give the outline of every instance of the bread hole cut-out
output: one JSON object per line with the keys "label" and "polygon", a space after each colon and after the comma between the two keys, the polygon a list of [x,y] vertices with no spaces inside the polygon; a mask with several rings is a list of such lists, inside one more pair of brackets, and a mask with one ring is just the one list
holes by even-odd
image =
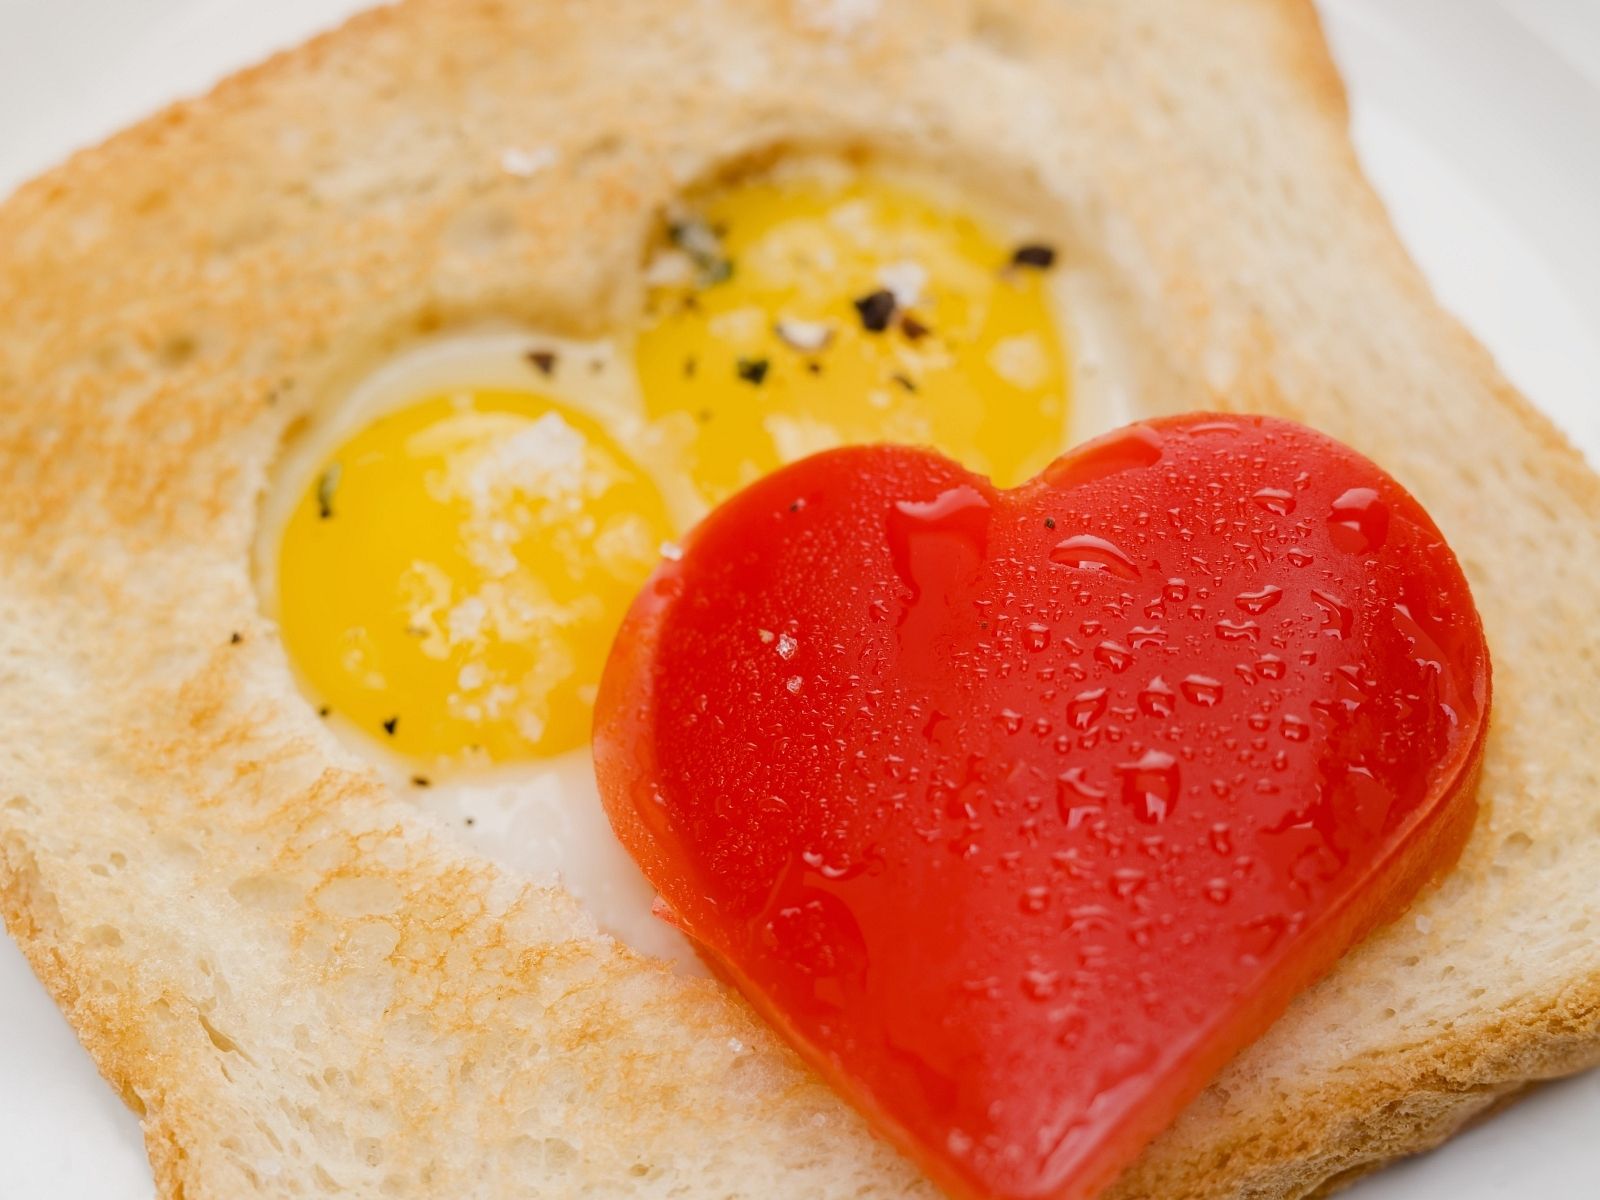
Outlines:
{"label": "bread hole cut-out", "polygon": [[[454,329],[437,306],[396,332],[394,357],[288,426],[260,516],[254,567],[263,610],[277,625],[303,696],[309,736],[334,738],[375,765],[392,787],[498,861],[539,882],[562,882],[610,931],[644,952],[691,961],[682,939],[649,913],[650,893],[612,835],[594,794],[587,745],[594,688],[620,612],[674,539],[735,487],[812,450],[845,441],[930,441],[1013,484],[1081,436],[1126,419],[1131,389],[1107,302],[1086,283],[1085,257],[1028,180],[998,180],[982,195],[935,170],[856,151],[774,150],[714,172],[671,203],[641,254],[638,321],[587,341],[536,329]],[[235,883],[235,900],[284,913],[305,901],[291,886],[261,878]],[[476,209],[460,227],[515,234],[510,209],[481,227]]]}

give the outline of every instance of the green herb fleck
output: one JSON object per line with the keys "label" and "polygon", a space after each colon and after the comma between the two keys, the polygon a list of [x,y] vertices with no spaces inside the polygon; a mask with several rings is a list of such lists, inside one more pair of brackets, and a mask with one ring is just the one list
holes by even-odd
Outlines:
{"label": "green herb fleck", "polygon": [[733,273],[732,261],[725,255],[719,233],[699,218],[688,218],[668,223],[668,235],[673,245],[688,255],[697,270],[701,287],[709,287],[726,281]]}

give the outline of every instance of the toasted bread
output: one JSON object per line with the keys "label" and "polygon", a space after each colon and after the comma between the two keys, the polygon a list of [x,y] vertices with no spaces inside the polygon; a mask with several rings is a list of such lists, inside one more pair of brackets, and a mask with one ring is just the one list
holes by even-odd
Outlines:
{"label": "toasted bread", "polygon": [[[787,146],[866,148],[1004,191],[1102,282],[1143,411],[1219,408],[1273,412],[1311,423],[1379,460],[1426,504],[1464,561],[1496,656],[1496,703],[1476,831],[1460,865],[1401,920],[1371,938],[1226,1071],[1111,1192],[1120,1200],[1316,1196],[1394,1157],[1431,1146],[1526,1083],[1600,1062],[1600,947],[1592,936],[1596,697],[1600,692],[1600,482],[1428,293],[1354,162],[1341,86],[1305,0],[519,0],[416,0],[371,14],[72,159],[0,210],[0,912],[104,1074],[142,1118],[161,1196],[930,1196],[933,1191],[726,991],[615,945],[561,889],[514,877],[421,816],[324,728],[297,690],[250,573],[258,506],[281,448],[359,378],[419,339],[499,321],[578,336],[630,326],[643,300],[639,264],[660,215],[685,186]],[[551,148],[545,170],[504,170],[507,149]]]}

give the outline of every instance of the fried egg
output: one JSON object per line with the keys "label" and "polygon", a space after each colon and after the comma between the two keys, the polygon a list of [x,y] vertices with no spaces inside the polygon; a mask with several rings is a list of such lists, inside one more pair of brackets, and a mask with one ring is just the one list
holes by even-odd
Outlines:
{"label": "fried egg", "polygon": [[1080,435],[1117,423],[1125,410],[1083,281],[1053,244],[1002,211],[992,212],[924,173],[839,159],[799,158],[691,194],[666,219],[644,262],[645,306],[638,328],[588,343],[521,330],[488,331],[415,348],[366,381],[286,456],[265,510],[256,562],[264,601],[307,699],[350,746],[490,855],[535,878],[564,884],[607,930],[644,952],[689,962],[681,936],[649,914],[653,895],[610,832],[597,796],[587,747],[599,674],[623,612],[660,557],[710,507],[777,466],[841,443],[891,441],[931,445],[1008,486],[1030,477]]}

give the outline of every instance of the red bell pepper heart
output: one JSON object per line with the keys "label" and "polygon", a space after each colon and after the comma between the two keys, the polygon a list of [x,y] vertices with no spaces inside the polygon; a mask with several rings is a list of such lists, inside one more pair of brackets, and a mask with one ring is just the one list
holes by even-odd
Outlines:
{"label": "red bell pepper heart", "polygon": [[931,451],[884,446],[824,452],[765,478],[712,513],[638,598],[611,654],[597,708],[595,762],[614,829],[703,954],[849,1099],[956,1196],[1070,1200],[1095,1194],[1307,985],[1456,857],[1469,831],[1489,705],[1489,660],[1479,619],[1458,563],[1422,507],[1383,471],[1348,448],[1297,424],[1260,418],[1196,416],[1131,426],[1065,456],[1027,485],[1005,492]]}

